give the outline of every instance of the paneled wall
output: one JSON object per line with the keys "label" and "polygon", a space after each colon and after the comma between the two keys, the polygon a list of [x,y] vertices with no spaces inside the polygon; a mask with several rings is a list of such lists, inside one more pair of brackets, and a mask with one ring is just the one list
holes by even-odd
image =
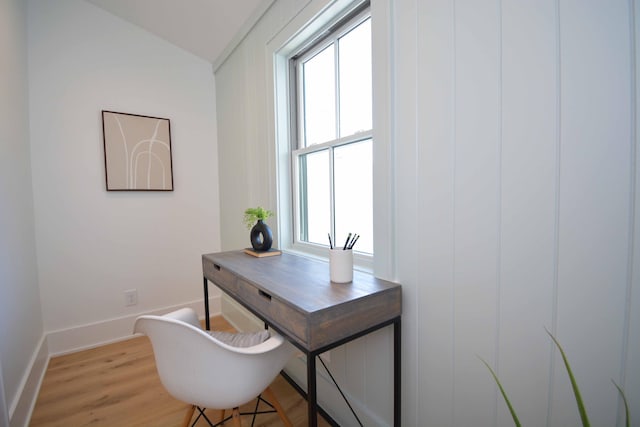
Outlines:
{"label": "paneled wall", "polygon": [[578,416],[564,369],[544,329],[553,331],[565,347],[581,387],[594,425],[616,425],[618,395],[610,379],[623,383],[638,408],[640,369],[636,356],[639,337],[631,318],[638,318],[638,281],[634,260],[636,178],[635,29],[632,3],[627,1],[454,1],[397,2],[395,7],[396,99],[397,242],[398,276],[406,291],[407,395],[416,397],[404,403],[410,425],[482,425],[509,425],[509,417],[477,355],[496,367],[524,424],[575,425]]}
{"label": "paneled wall", "polygon": [[[389,151],[390,174],[377,170],[377,183],[389,177],[391,222],[376,244],[391,256],[376,260],[377,270],[403,284],[403,426],[512,426],[509,415],[481,358],[496,369],[524,425],[578,426],[579,417],[563,365],[544,328],[558,336],[572,364],[593,425],[621,425],[620,403],[612,379],[626,389],[636,425],[640,419],[640,296],[637,218],[637,138],[636,3],[632,0],[404,0],[392,1],[374,0],[374,57],[389,57],[388,68],[377,66],[376,93],[389,102],[374,105],[378,128],[387,129]],[[268,105],[257,100],[273,86],[266,46],[290,20],[319,2],[277,1],[239,48],[216,73],[218,112],[226,111],[228,121],[219,120],[221,161],[232,162],[220,168],[223,248],[240,246],[240,234],[224,236],[238,210],[256,202],[276,207],[274,148],[261,135],[273,128]],[[388,395],[369,392],[371,384],[383,384],[387,374],[369,367],[385,365],[385,336],[331,355],[354,399],[380,423],[388,423],[390,406],[383,403]]]}

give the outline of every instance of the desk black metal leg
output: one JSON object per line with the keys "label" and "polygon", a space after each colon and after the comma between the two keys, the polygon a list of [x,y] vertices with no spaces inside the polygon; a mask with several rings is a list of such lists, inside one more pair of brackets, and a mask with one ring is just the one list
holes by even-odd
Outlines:
{"label": "desk black metal leg", "polygon": [[208,281],[206,277],[204,279],[203,277],[204,296],[205,316],[205,320],[206,330],[210,330],[210,319],[209,308],[208,287]]}
{"label": "desk black metal leg", "polygon": [[401,426],[401,318],[398,318],[394,323],[394,426],[398,427]]}
{"label": "desk black metal leg", "polygon": [[307,353],[307,393],[308,415],[308,425],[311,427],[317,427],[317,407],[316,362],[316,357],[315,353]]}

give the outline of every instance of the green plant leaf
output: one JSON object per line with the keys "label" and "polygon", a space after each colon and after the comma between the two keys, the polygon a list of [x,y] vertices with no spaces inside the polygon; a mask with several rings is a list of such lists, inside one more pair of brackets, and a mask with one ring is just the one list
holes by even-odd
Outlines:
{"label": "green plant leaf", "polygon": [[501,393],[508,408],[510,412],[514,422],[517,427],[521,427],[521,424],[511,403],[508,398],[506,393],[499,379],[494,371],[490,366],[485,360],[478,356],[479,358],[485,365],[489,370],[493,377]]}
{"label": "green plant leaf", "polygon": [[626,427],[630,427],[630,417],[628,403],[625,395],[624,392],[620,386],[612,380],[612,381],[617,389],[623,400],[624,405],[625,409],[625,420],[626,418],[625,425]]}
{"label": "green plant leaf", "polygon": [[259,206],[254,208],[247,208],[244,212],[243,222],[244,222],[248,229],[252,228],[258,220],[264,220],[272,216],[273,216],[273,211],[267,210]]}
{"label": "green plant leaf", "polygon": [[563,349],[558,341],[555,337],[549,330],[545,328],[546,331],[552,339],[560,352],[566,368],[572,387],[578,408],[580,415],[582,421],[583,427],[589,427],[590,424],[583,401],[576,381],[567,358],[565,353]]}

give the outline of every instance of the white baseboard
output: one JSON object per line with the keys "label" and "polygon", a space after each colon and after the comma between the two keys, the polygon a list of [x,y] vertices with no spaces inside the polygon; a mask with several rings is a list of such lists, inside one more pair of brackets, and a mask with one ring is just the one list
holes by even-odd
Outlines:
{"label": "white baseboard", "polygon": [[222,294],[221,305],[221,312],[225,319],[238,331],[244,332],[260,330],[264,327],[264,323],[234,300],[225,294]]}
{"label": "white baseboard", "polygon": [[0,427],[9,427],[9,411],[7,407],[4,389],[3,377],[2,373],[1,362],[0,363]]}
{"label": "white baseboard", "polygon": [[[316,376],[317,382],[318,402],[340,425],[349,426],[357,426],[357,421],[324,370],[319,363]],[[222,315],[238,330],[243,331],[259,329],[263,324],[260,320],[231,298],[223,294],[222,303]],[[385,426],[389,425],[367,407],[356,397],[343,390],[360,418],[364,425]],[[302,389],[306,391],[306,357],[300,352],[300,356],[293,359],[286,365],[285,371]]]}
{"label": "white baseboard", "polygon": [[[348,427],[359,425],[356,419],[352,413],[339,392],[322,367],[318,362],[316,375],[318,403],[339,425]],[[363,425],[390,426],[390,424],[382,419],[372,411],[356,396],[349,393],[342,384],[341,389],[346,396],[359,418]],[[306,356],[302,355],[290,361],[285,368],[286,373],[305,391],[307,387],[306,374]]]}
{"label": "white baseboard", "polygon": [[[197,312],[200,318],[204,318],[204,308],[202,299],[188,303],[166,307],[150,311],[137,313],[122,317],[80,326],[48,332],[47,339],[50,357],[52,357],[97,347],[131,338],[134,322],[138,316],[146,314],[163,314],[184,307],[191,307]],[[209,298],[211,316],[221,313],[220,295]]]}
{"label": "white baseboard", "polygon": [[[200,318],[204,318],[204,305],[202,299],[188,303],[172,306],[95,323],[49,332],[44,334],[33,356],[18,393],[9,406],[9,427],[24,427],[28,426],[49,361],[52,357],[88,349],[131,338],[133,325],[137,316],[145,314],[163,314],[184,307],[191,307],[197,312]],[[209,299],[211,316],[221,314],[220,296],[214,296]]]}
{"label": "white baseboard", "polygon": [[44,333],[30,361],[29,368],[23,378],[18,392],[13,400],[9,405],[9,427],[26,427],[30,420],[31,416],[49,360],[49,354],[46,337]]}

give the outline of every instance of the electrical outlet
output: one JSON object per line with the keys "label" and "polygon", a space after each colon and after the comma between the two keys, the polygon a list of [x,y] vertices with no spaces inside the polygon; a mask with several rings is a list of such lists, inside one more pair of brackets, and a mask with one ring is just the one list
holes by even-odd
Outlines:
{"label": "electrical outlet", "polygon": [[133,306],[137,305],[138,299],[137,289],[132,289],[124,291],[125,299],[125,306]]}

